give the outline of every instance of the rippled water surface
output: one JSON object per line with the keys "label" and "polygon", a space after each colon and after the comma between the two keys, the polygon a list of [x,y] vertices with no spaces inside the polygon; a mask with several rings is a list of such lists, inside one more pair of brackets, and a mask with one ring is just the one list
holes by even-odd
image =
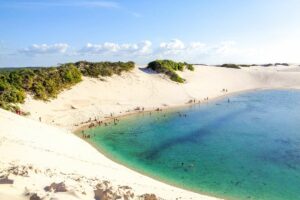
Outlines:
{"label": "rippled water surface", "polygon": [[267,91],[252,92],[231,96],[229,104],[227,98],[204,105],[158,113],[146,114],[140,114],[123,118],[118,125],[93,128],[86,132],[95,135],[90,141],[103,152],[114,159],[136,170],[163,181],[194,191],[227,199],[288,200],[300,199],[300,92],[289,90],[273,90]]}

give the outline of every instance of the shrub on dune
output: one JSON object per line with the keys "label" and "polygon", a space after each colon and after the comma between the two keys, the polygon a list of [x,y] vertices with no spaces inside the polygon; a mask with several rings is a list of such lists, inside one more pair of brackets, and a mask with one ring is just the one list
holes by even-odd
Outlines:
{"label": "shrub on dune", "polygon": [[134,67],[134,62],[102,62],[94,63],[83,61],[80,62],[63,64],[58,67],[22,68],[16,68],[2,69],[0,72],[0,107],[9,110],[18,110],[17,103],[23,103],[26,97],[26,93],[31,94],[34,98],[47,101],[52,98],[56,98],[61,91],[76,84],[82,80],[82,75],[93,77],[106,76],[110,76],[114,74],[120,75],[123,72],[131,71]]}
{"label": "shrub on dune", "polygon": [[150,62],[147,67],[147,68],[152,69],[152,70],[157,72],[158,73],[162,73],[170,77],[170,79],[176,82],[183,83],[185,82],[185,79],[184,79],[177,74],[176,71],[183,71],[185,68],[189,70],[194,71],[194,66],[185,62],[177,62],[170,60],[156,60],[151,62]]}
{"label": "shrub on dune", "polygon": [[114,74],[121,75],[122,72],[127,72],[133,69],[135,65],[135,63],[131,61],[127,62],[94,62],[80,61],[73,64],[81,71],[81,73],[85,76],[93,77],[106,76],[111,76]]}
{"label": "shrub on dune", "polygon": [[234,64],[224,64],[220,66],[223,67],[228,68],[241,69],[238,65]]}

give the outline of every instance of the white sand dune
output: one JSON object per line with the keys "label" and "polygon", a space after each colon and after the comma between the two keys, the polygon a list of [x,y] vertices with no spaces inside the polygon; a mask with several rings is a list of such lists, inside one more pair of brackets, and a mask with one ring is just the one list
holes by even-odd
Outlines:
{"label": "white sand dune", "polygon": [[[31,172],[28,177],[12,175],[8,176],[16,182],[12,185],[0,185],[0,199],[6,200],[17,199],[29,199],[24,197],[25,187],[32,193],[38,193],[42,197],[47,195],[42,188],[49,185],[53,182],[58,182],[65,181],[67,186],[72,189],[73,187],[74,194],[59,193],[55,194],[51,194],[45,199],[50,199],[55,197],[61,199],[93,199],[93,188],[97,183],[89,183],[93,180],[107,180],[111,182],[115,185],[123,185],[133,187],[135,194],[154,193],[167,199],[174,199],[180,197],[183,199],[213,199],[167,185],[137,173],[108,159],[101,154],[87,143],[77,137],[72,133],[22,117],[16,115],[0,109],[0,120],[1,124],[0,129],[0,171],[5,170],[10,167],[23,166],[32,166],[40,171],[37,173]],[[85,177],[89,177],[89,180],[76,182],[70,176],[66,176],[65,174],[75,174],[76,178]],[[84,191],[87,195],[83,195],[81,191]],[[22,171],[27,171],[28,169]]]}
{"label": "white sand dune", "polygon": [[[144,107],[149,110],[159,107],[162,108],[183,105],[192,99],[203,102],[206,97],[210,99],[231,93],[254,89],[283,88],[300,88],[300,73],[297,67],[285,67],[284,69],[272,67],[268,68],[256,67],[247,68],[239,70],[207,66],[198,66],[194,72],[187,71],[180,74],[188,81],[184,84],[178,84],[169,80],[164,76],[136,69],[132,72],[108,78],[104,81],[90,78],[86,78],[80,83],[72,88],[61,93],[58,98],[48,102],[37,101],[29,97],[21,109],[31,112],[30,119],[24,118],[0,109],[0,170],[13,166],[32,166],[39,171],[25,168],[30,172],[29,177],[20,176],[12,174],[8,177],[16,180],[13,185],[0,185],[0,199],[29,199],[23,195],[26,186],[29,191],[35,191],[46,198],[71,199],[93,199],[93,188],[98,180],[108,180],[114,185],[127,185],[133,188],[135,194],[153,193],[165,199],[215,199],[210,197],[183,190],[157,181],[133,171],[110,160],[97,151],[93,147],[70,132],[78,128],[76,125],[91,118],[103,119],[113,113],[114,116],[126,114],[128,110],[133,110],[137,107]],[[55,181],[65,181],[67,186],[74,192],[64,193],[44,193],[43,187]],[[69,174],[78,177],[84,177],[80,182]],[[43,118],[42,123],[38,122],[39,117]],[[222,89],[228,89],[226,94]]]}
{"label": "white sand dune", "polygon": [[[212,98],[224,95],[221,89],[227,88],[229,93],[237,92],[251,89],[272,88],[296,88],[300,86],[300,72],[296,71],[288,72],[284,71],[280,71],[281,67],[270,67],[266,68],[258,67],[245,68],[241,70],[216,67],[206,66],[198,66],[194,72],[188,71],[180,73],[188,82],[184,84],[179,84],[172,81],[166,77],[162,78],[162,75],[147,73],[139,69],[134,70],[121,76],[115,76],[108,78],[103,81],[91,78],[86,78],[80,83],[71,89],[60,94],[58,98],[48,102],[43,102],[28,98],[22,108],[31,113],[30,118],[38,120],[40,116],[43,122],[72,130],[77,128],[75,124],[91,119],[110,116],[110,114],[119,115],[126,114],[128,110],[133,110],[137,107],[144,107],[149,110],[159,107],[183,105],[192,99],[202,100],[207,97]],[[300,67],[284,67],[285,70],[296,70]]]}

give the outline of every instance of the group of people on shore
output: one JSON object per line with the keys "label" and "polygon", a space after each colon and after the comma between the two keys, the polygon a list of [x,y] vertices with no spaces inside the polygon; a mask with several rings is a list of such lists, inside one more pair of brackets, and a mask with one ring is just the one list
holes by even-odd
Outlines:
{"label": "group of people on shore", "polygon": [[[111,124],[112,122],[115,126],[116,125],[120,122],[120,119],[116,118],[114,118],[110,121],[107,121],[97,120],[96,116],[94,120],[91,119],[93,118],[89,118],[89,120],[81,123],[82,124],[88,124],[88,128],[92,128],[98,126],[107,126]],[[92,137],[93,136],[89,134],[85,134],[85,132],[83,129],[81,132],[82,136],[82,138],[88,139]],[[111,113],[111,117],[113,116]]]}
{"label": "group of people on shore", "polygon": [[[110,120],[106,121],[102,120],[97,120],[96,116],[95,119],[89,118],[89,120],[84,122],[81,122],[81,124],[88,124],[88,128],[92,128],[98,126],[107,126],[113,123],[113,125],[117,125],[120,121],[121,120],[113,116],[113,113],[110,113]],[[187,103],[195,103],[193,104],[199,103],[200,105],[201,101],[196,99],[192,99]],[[144,112],[146,108],[142,107],[138,107],[132,110],[135,111],[139,111]],[[85,138],[91,138],[91,135],[85,134],[83,130],[82,133],[82,137]],[[187,117],[187,114],[179,112],[178,111],[178,116],[181,117]],[[158,107],[158,108],[155,109],[156,112],[162,112],[163,110],[163,109]],[[222,88],[222,92],[228,92],[228,89],[224,88],[223,90]],[[204,97],[204,101],[208,101],[210,97],[206,97],[205,99]],[[150,110],[149,115],[152,115],[152,113]],[[230,100],[228,97],[228,102],[229,104]],[[166,117],[166,115],[162,115],[165,117]]]}
{"label": "group of people on shore", "polygon": [[[228,91],[228,89],[224,88],[223,87],[222,92],[227,93]],[[228,98],[227,102],[230,103],[230,99]]]}
{"label": "group of people on shore", "polygon": [[[103,126],[107,126],[112,122],[101,121],[103,120],[97,120],[96,116],[94,120],[91,119],[91,118],[86,122],[85,123],[89,124],[88,127],[89,128],[95,127],[96,126],[100,126],[105,125]],[[113,121],[115,125],[116,125],[119,120],[115,118],[113,118]]]}
{"label": "group of people on shore", "polygon": [[226,92],[227,94],[228,90],[229,89],[224,88],[223,87],[222,92]]}

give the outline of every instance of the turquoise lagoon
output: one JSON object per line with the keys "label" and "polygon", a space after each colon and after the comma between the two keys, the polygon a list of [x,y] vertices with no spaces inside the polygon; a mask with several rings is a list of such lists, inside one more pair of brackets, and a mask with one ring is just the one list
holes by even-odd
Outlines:
{"label": "turquoise lagoon", "polygon": [[295,90],[267,90],[243,93],[229,97],[230,101],[226,98],[205,104],[161,112],[156,112],[134,115],[122,118],[119,124],[105,127],[97,127],[86,131],[96,136],[89,141],[111,158],[131,168],[155,178],[174,185],[197,192],[227,199],[286,200],[293,200],[300,199],[300,92]]}

